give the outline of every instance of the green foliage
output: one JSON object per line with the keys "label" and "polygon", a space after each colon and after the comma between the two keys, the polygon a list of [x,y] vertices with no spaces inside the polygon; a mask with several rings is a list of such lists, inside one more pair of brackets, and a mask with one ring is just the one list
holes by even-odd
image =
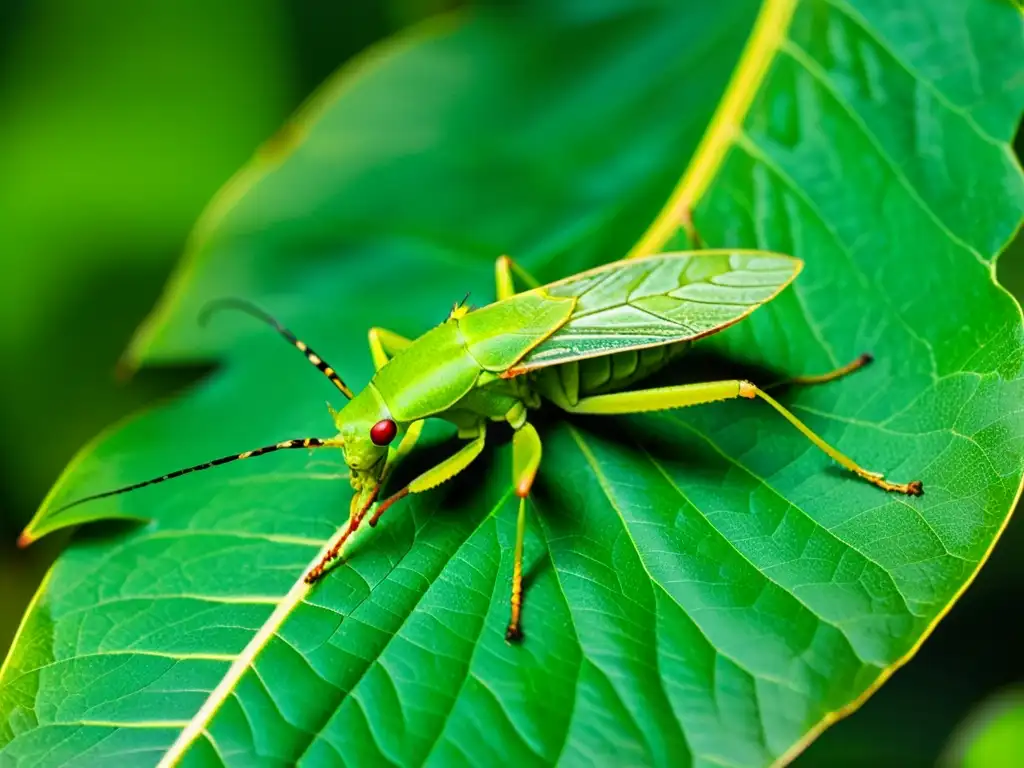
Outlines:
{"label": "green foliage", "polygon": [[959,766],[963,768],[1016,768],[1024,758],[1024,691],[1018,688],[1002,692],[982,704],[954,734],[942,764],[946,766]]}
{"label": "green foliage", "polygon": [[[503,643],[516,509],[509,490],[511,446],[488,450],[476,471],[397,507],[351,549],[352,558],[284,617],[271,616],[319,547],[344,520],[349,493],[336,458],[280,454],[53,516],[50,510],[71,498],[282,438],[330,433],[322,399],[334,390],[264,328],[227,317],[203,332],[194,318],[209,299],[242,294],[280,316],[356,385],[371,374],[363,334],[376,323],[413,336],[436,324],[469,288],[478,304],[490,297],[493,259],[507,251],[545,281],[619,257],[639,241],[692,154],[724,91],[757,10],[753,3],[705,5],[674,11],[524,19],[482,11],[435,25],[378,51],[323,94],[214,205],[167,299],[135,347],[141,363],[218,358],[225,365],[186,397],[119,427],[81,454],[32,524],[33,533],[120,515],[150,522],[86,526],[46,580],[0,677],[0,756],[45,764],[155,763],[262,629],[267,639],[205,726],[184,764],[329,763],[587,763],[760,765],[782,757],[864,696],[910,654],[975,573],[1004,524],[1020,484],[1022,459],[1021,315],[993,278],[994,256],[1017,227],[1024,186],[1007,146],[1023,103],[1008,84],[1020,59],[1020,17],[1007,5],[964,2],[964,8],[814,1],[800,4],[751,109],[695,213],[708,243],[789,252],[808,262],[794,288],[712,342],[673,377],[721,376],[724,356],[759,378],[825,370],[870,349],[877,363],[841,383],[784,394],[783,401],[845,453],[898,479],[923,478],[923,499],[893,498],[838,471],[765,405],[740,402],[636,419],[541,419],[545,449],[527,546],[526,644]],[[412,458],[426,466],[453,449],[434,440]]]}
{"label": "green foliage", "polygon": [[31,444],[3,451],[0,460],[0,645],[5,652],[23,610],[60,542],[56,539],[26,552],[14,553],[15,540],[62,466],[96,430],[174,388],[184,376],[150,370],[128,386],[111,376],[128,332],[146,315],[203,204],[292,108],[291,77],[279,0],[205,2],[93,4],[67,0],[13,0],[0,7],[0,267],[0,432],[32,437]]}

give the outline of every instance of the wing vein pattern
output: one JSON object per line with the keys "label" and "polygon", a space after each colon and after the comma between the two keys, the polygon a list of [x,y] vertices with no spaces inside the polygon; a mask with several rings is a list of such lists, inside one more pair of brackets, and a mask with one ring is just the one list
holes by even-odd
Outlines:
{"label": "wing vein pattern", "polygon": [[694,340],[735,323],[772,298],[795,278],[803,265],[799,259],[769,252],[738,250],[713,250],[694,252],[668,253],[610,264],[537,289],[553,297],[578,297],[577,305],[567,322],[521,359],[514,368],[517,373],[621,351]]}

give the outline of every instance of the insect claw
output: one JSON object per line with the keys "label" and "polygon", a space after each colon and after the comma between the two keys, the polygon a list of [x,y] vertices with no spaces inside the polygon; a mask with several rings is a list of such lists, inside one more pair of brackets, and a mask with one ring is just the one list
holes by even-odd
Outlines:
{"label": "insect claw", "polygon": [[518,626],[514,626],[510,624],[506,630],[505,637],[506,642],[510,644],[517,644],[521,642],[524,636],[520,627]]}
{"label": "insect claw", "polygon": [[897,483],[893,483],[884,479],[884,476],[880,473],[863,470],[860,474],[862,477],[883,490],[890,492],[895,492],[911,496],[918,497],[923,495],[923,484],[920,480],[916,480],[903,484]]}
{"label": "insect claw", "polygon": [[339,566],[344,562],[339,553],[329,553],[312,569],[308,572],[304,578],[305,583],[312,585],[316,583],[329,573],[330,571]]}

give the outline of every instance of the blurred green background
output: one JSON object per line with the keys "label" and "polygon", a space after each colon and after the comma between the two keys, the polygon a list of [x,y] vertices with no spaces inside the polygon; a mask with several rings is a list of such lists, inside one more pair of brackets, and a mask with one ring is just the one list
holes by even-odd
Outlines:
{"label": "blurred green background", "polygon": [[[0,429],[5,438],[0,461],[0,645],[4,655],[24,608],[46,568],[64,542],[58,534],[23,552],[13,546],[20,530],[73,453],[102,428],[193,380],[198,371],[147,369],[126,383],[115,380],[114,367],[130,336],[155,301],[199,213],[216,190],[333,70],[371,43],[415,21],[458,5],[457,0],[378,0],[360,3],[270,0],[82,3],[78,0],[3,0],[0,6]],[[1024,662],[1019,633],[1007,626],[1006,616],[1024,606],[1024,521],[1014,520],[983,573],[907,668],[901,671],[856,715],[828,731],[796,765],[934,765],[958,723],[990,696],[1024,681]],[[1024,294],[1024,242],[1020,238],[999,261],[999,279],[1020,299]]]}

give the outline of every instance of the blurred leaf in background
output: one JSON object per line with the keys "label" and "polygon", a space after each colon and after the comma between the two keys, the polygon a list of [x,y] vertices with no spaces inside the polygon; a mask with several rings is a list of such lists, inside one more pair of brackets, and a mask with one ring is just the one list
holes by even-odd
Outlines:
{"label": "blurred leaf in background", "polygon": [[145,370],[132,382],[117,384],[112,373],[134,329],[151,308],[196,219],[212,195],[330,72],[363,47],[401,26],[452,5],[444,0],[397,0],[362,3],[232,0],[153,3],[119,0],[101,4],[62,0],[8,0],[0,5],[0,413],[0,432],[9,437],[0,455],[0,647],[5,649],[28,599],[61,541],[57,539],[22,553],[13,548],[18,533],[73,452],[104,427],[181,386],[196,375],[184,369]]}
{"label": "blurred leaf in background", "polygon": [[951,768],[958,766],[965,768],[1019,768],[1024,762],[1024,687],[1016,687],[999,692],[976,708],[953,734],[941,762],[942,768]]}

